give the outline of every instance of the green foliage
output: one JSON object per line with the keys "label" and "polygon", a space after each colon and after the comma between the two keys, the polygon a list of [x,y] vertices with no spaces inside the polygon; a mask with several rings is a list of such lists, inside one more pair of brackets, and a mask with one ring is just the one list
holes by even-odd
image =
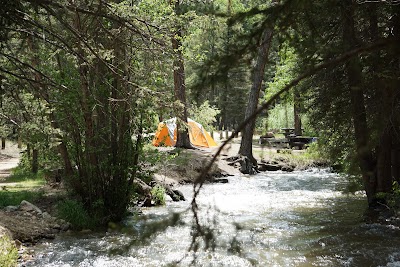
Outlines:
{"label": "green foliage", "polygon": [[136,177],[142,180],[147,184],[153,179],[153,174],[166,166],[166,163],[170,162],[170,160],[176,157],[174,154],[162,152],[160,151],[151,144],[144,145],[142,156],[141,154],[141,163],[138,167]]}
{"label": "green foliage", "polygon": [[212,126],[216,123],[216,118],[219,113],[220,115],[220,110],[215,107],[210,105],[208,100],[204,101],[198,108],[194,103],[189,111],[190,115],[191,118],[202,125],[206,130],[210,131],[216,129]]}
{"label": "green foliage", "polygon": [[60,218],[65,220],[71,224],[73,228],[78,230],[85,229],[90,229],[99,224],[98,223],[97,218],[94,218],[88,214],[87,210],[84,207],[82,203],[76,200],[66,200],[59,203],[57,207],[57,216]]}
{"label": "green foliage", "polygon": [[244,26],[239,23],[234,25],[228,25],[229,15],[244,10],[244,4],[239,1],[231,1],[231,8],[229,12],[226,1],[212,1],[213,8],[219,12],[227,12],[230,14],[220,16],[213,14],[199,15],[188,23],[188,27],[186,37],[184,44],[185,48],[185,66],[187,81],[187,87],[189,90],[189,97],[198,104],[208,100],[211,106],[215,106],[221,112],[217,115],[218,129],[231,129],[238,126],[241,121],[243,120],[247,102],[246,95],[249,88],[249,78],[250,74],[249,61],[249,57],[235,54],[236,48],[233,44],[237,40],[236,46],[243,43],[243,39],[240,39],[239,35],[245,32]]}
{"label": "green foliage", "polygon": [[[290,82],[292,81],[297,74],[298,66],[297,67],[298,62],[298,58],[296,54],[294,49],[287,44],[289,43],[284,43],[281,48],[278,54],[280,58],[276,70],[275,75],[272,81],[268,83],[265,98],[267,100],[274,94],[286,86]],[[284,95],[286,101],[293,101],[291,95]]]}
{"label": "green foliage", "polygon": [[282,128],[289,128],[293,126],[294,125],[294,121],[293,108],[289,103],[281,103],[283,104],[278,104],[272,109],[268,111],[267,122],[263,122],[268,125],[268,130],[272,130],[273,129],[278,131]]}
{"label": "green foliage", "polygon": [[[357,164],[355,155],[352,150],[354,147],[354,141],[351,137],[351,132],[349,133],[350,128],[344,129],[340,129],[336,128],[331,131],[327,131],[325,130],[319,131],[318,144],[318,150],[322,157],[326,159],[334,166],[336,171],[348,174],[351,176],[355,175],[356,176],[360,174]],[[348,136],[344,136],[346,132]]]}
{"label": "green foliage", "polygon": [[392,191],[391,193],[386,195],[387,205],[397,211],[400,210],[400,186],[399,182],[395,181],[394,180],[392,187]]}
{"label": "green foliage", "polygon": [[0,236],[0,262],[2,267],[16,267],[17,265],[18,255],[18,251],[14,244],[14,243],[8,236],[4,235]]}
{"label": "green foliage", "polygon": [[363,190],[363,185],[362,180],[359,176],[355,175],[347,175],[347,178],[348,182],[345,189],[345,193],[349,193],[353,194],[359,191]]}
{"label": "green foliage", "polygon": [[165,205],[166,201],[165,193],[165,189],[161,186],[159,185],[155,185],[151,190],[152,202],[156,205]]}
{"label": "green foliage", "polygon": [[308,145],[307,149],[305,151],[304,156],[307,158],[317,161],[326,160],[327,158],[324,152],[321,148],[321,146],[318,141],[316,142],[314,142]]}

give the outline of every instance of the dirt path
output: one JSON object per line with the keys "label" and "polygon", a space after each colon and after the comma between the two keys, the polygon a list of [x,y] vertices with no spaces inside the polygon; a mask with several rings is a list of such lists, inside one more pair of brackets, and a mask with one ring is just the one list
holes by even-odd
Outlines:
{"label": "dirt path", "polygon": [[11,175],[11,172],[13,168],[17,167],[20,160],[20,151],[21,151],[17,146],[17,144],[15,144],[8,142],[6,145],[6,149],[2,150],[0,150],[0,186],[12,186],[15,184],[13,183],[8,183],[6,182],[6,178]]}

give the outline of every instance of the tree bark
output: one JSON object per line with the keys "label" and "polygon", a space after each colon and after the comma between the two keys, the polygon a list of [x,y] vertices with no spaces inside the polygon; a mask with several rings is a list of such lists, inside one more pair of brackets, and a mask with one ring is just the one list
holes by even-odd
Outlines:
{"label": "tree bark", "polygon": [[301,136],[302,134],[302,130],[301,115],[300,117],[301,111],[301,101],[299,92],[295,89],[294,90],[294,132],[296,136]]}
{"label": "tree bark", "polygon": [[[100,174],[98,171],[99,166],[98,161],[98,156],[95,150],[100,145],[96,143],[95,138],[94,123],[92,114],[93,110],[90,104],[92,93],[90,90],[89,77],[89,66],[84,60],[86,54],[82,46],[81,40],[77,40],[76,44],[77,52],[80,56],[77,57],[77,61],[80,83],[80,105],[83,115],[83,132],[78,134],[83,147],[82,153],[83,153],[81,161],[78,166],[79,170],[79,180],[75,185],[74,189],[78,191],[83,189],[85,201],[87,206],[91,208],[94,202],[98,200],[101,197],[98,193],[100,189],[103,185],[99,182]],[[79,13],[75,11],[74,21],[73,21],[75,30],[80,33],[85,31],[81,22],[81,18]]]}
{"label": "tree bark", "polygon": [[400,5],[393,5],[393,10],[394,8],[396,14],[393,19],[393,29],[392,33],[394,38],[396,39],[396,43],[391,50],[391,54],[393,59],[393,69],[395,77],[394,81],[391,85],[392,93],[392,103],[393,111],[390,118],[391,122],[392,130],[392,176],[393,180],[400,183],[400,140],[399,136],[400,128],[400,95],[399,91],[400,85]]}
{"label": "tree bark", "polygon": [[[184,60],[182,50],[182,44],[181,40],[183,35],[182,36],[182,32],[179,28],[178,30],[176,30],[172,39],[172,47],[174,51],[175,55],[175,59],[173,65],[174,69],[173,73],[174,79],[174,87],[175,99],[180,105],[178,108],[177,123],[177,139],[175,147],[184,148],[193,148],[190,142],[189,136],[189,132],[187,126],[188,110],[187,112],[186,93],[185,79]],[[179,4],[179,0],[175,2],[174,10],[175,8],[176,15],[180,15]]]}
{"label": "tree bark", "polygon": [[[65,141],[60,135],[61,141],[59,145],[58,144],[58,149],[64,164],[65,175],[69,177],[73,174],[73,169],[71,160]],[[50,116],[51,120],[51,124],[54,129],[58,129],[60,125],[59,125],[58,121],[54,112],[51,112]],[[61,77],[65,78],[64,77],[64,73],[61,61],[59,54],[56,55],[57,62]]]}
{"label": "tree bark", "polygon": [[[38,69],[40,61],[38,54],[38,46],[35,40],[34,41],[34,37],[30,36],[28,39],[28,45],[29,49],[32,54],[31,63],[32,61],[32,66],[37,69]],[[32,146],[32,155],[31,168],[31,172],[35,174],[38,172],[39,166],[39,153],[35,143],[33,143]],[[42,77],[40,73],[38,72],[34,72],[34,78],[35,82],[33,85],[33,95],[35,95],[35,97],[39,97],[38,96],[42,90],[41,85]]]}
{"label": "tree bark", "polygon": [[[371,70],[374,82],[371,86],[376,91],[378,100],[378,121],[376,124],[377,131],[379,136],[378,142],[376,145],[376,157],[377,161],[376,172],[376,177],[377,183],[376,192],[390,192],[392,187],[391,174],[391,158],[392,154],[391,152],[392,140],[391,135],[392,129],[390,121],[391,113],[393,112],[392,107],[392,97],[391,88],[382,79],[380,72],[384,71],[378,63],[381,62],[381,51],[376,51],[371,54]],[[369,31],[369,36],[370,42],[380,38],[380,35],[378,26],[377,3],[368,3]]]}
{"label": "tree bark", "polygon": [[37,148],[33,148],[32,151],[32,158],[31,169],[32,173],[36,174],[38,172],[39,166],[39,152]]}
{"label": "tree bark", "polygon": [[[265,66],[268,60],[268,55],[271,43],[273,32],[271,29],[265,29],[262,34],[255,67],[254,66],[252,85],[249,95],[248,100],[248,104],[246,109],[245,118],[249,118],[253,114],[257,108],[258,104],[261,87],[264,75]],[[252,142],[255,126],[255,118],[246,125],[242,132],[241,146],[240,144],[239,154],[248,158],[255,167],[257,166],[257,162],[253,155],[252,150]]]}
{"label": "tree bark", "polygon": [[[364,98],[364,93],[362,87],[361,65],[360,67],[359,57],[354,57],[345,64],[345,69],[347,77],[347,82],[349,87],[351,100],[353,125],[354,129],[354,134],[358,162],[361,172],[365,189],[367,196],[369,205],[373,205],[375,201],[376,187],[376,178],[374,172],[376,163],[373,161],[371,149],[368,143],[369,133]],[[343,24],[343,46],[346,51],[357,47],[357,40],[355,35],[354,14],[353,0],[345,0],[343,3],[343,10],[342,14]]]}

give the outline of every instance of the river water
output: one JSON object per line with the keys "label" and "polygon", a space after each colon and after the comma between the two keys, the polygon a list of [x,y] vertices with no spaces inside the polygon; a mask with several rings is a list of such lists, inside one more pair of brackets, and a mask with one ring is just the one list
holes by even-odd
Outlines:
{"label": "river water", "polygon": [[[201,211],[199,215],[202,224],[210,226],[216,238],[214,242],[215,248],[204,251],[201,246],[197,253],[189,252],[193,215],[188,209],[193,189],[190,185],[178,187],[189,200],[182,202],[169,201],[165,207],[144,209],[143,214],[127,218],[125,228],[101,234],[64,234],[49,242],[45,242],[35,247],[36,259],[24,266],[60,266],[65,267],[76,266],[83,267],[96,266],[103,267],[126,266],[314,266],[400,266],[400,229],[389,221],[385,225],[365,222],[363,214],[366,208],[366,199],[361,193],[353,195],[342,193],[348,184],[344,177],[322,170],[312,170],[292,173],[268,172],[253,176],[244,176],[230,177],[228,184],[209,184],[204,186],[197,200]],[[177,212],[181,214],[180,223],[167,227],[165,219],[170,218]]]}

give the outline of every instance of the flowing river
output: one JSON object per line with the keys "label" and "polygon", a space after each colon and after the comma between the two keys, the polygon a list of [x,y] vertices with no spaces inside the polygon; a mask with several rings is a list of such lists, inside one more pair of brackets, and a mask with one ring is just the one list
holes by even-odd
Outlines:
{"label": "flowing river", "polygon": [[[146,209],[139,215],[126,218],[126,228],[101,234],[90,233],[82,234],[64,234],[51,241],[40,244],[35,247],[36,259],[23,266],[60,266],[64,267],[77,266],[81,267],[158,266],[257,266],[400,266],[400,229],[389,221],[385,225],[365,222],[363,214],[366,208],[366,200],[362,194],[351,195],[342,193],[348,183],[344,177],[321,170],[312,170],[292,173],[272,172],[262,173],[255,176],[245,176],[229,177],[229,184],[206,184],[197,200],[201,211],[199,215],[201,223],[211,227],[216,238],[214,242],[215,249],[204,250],[201,244],[197,253],[189,252],[193,215],[188,209],[193,189],[188,185],[178,187],[189,200],[182,202],[168,201],[166,206]],[[172,218],[175,212],[181,213],[181,223],[162,228],[166,223],[164,218]]]}

